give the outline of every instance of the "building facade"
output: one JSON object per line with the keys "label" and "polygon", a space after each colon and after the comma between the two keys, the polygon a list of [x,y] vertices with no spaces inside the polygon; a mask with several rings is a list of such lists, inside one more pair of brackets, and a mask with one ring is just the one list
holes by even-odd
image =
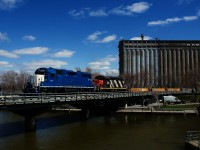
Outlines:
{"label": "building facade", "polygon": [[185,75],[192,71],[194,72],[199,69],[200,65],[200,40],[143,40],[143,36],[141,40],[121,40],[118,45],[119,55],[119,72],[121,76],[126,75],[132,75],[135,80],[135,84],[138,87],[170,87],[180,85],[184,81]]}

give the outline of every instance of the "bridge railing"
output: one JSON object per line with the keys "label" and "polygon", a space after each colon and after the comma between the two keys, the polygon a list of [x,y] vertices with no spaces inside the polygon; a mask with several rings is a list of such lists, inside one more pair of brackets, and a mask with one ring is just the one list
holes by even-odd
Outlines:
{"label": "bridge railing", "polygon": [[[68,93],[62,94],[58,93],[48,94],[49,93],[41,94],[33,94],[15,95],[8,95],[0,96],[0,104],[3,105],[13,104],[17,104],[38,103],[45,103],[54,102],[61,101],[59,102],[69,101],[88,100],[103,99],[110,98],[114,98],[127,97],[145,95],[141,93],[134,93],[124,92],[120,93],[114,92],[93,92],[91,93]],[[147,95],[147,94],[148,93],[144,94]]]}
{"label": "bridge railing", "polygon": [[[20,104],[35,103],[48,103],[60,101],[61,102],[73,101],[86,100],[106,99],[111,99],[125,97],[145,96],[154,94],[154,92],[89,92],[91,93],[85,92],[78,92],[74,93],[44,93],[30,94],[26,94],[4,95],[0,96],[0,105]],[[162,92],[158,94],[174,94],[171,92]]]}

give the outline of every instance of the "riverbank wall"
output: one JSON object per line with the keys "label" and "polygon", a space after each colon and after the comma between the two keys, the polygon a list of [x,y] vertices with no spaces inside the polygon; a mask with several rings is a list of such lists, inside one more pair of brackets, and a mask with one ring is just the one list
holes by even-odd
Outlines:
{"label": "riverbank wall", "polygon": [[191,110],[176,110],[170,109],[172,110],[166,110],[158,109],[158,107],[150,107],[132,106],[133,107],[129,107],[118,110],[117,113],[133,113],[148,114],[175,114],[179,115],[177,114],[184,115],[198,115],[198,111],[193,109]]}

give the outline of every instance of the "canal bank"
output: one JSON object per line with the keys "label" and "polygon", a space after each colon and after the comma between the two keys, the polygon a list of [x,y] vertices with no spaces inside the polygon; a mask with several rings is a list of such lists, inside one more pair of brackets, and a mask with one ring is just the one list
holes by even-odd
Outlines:
{"label": "canal bank", "polygon": [[[197,109],[200,105],[200,103],[190,104],[171,105],[166,105],[164,106],[161,104],[154,103],[147,106],[136,105],[128,106],[120,108],[119,109],[116,113],[131,113],[148,114],[168,114],[173,115],[171,114],[178,115],[199,115],[199,111]],[[81,109],[78,109],[69,105],[68,105],[64,107],[55,107],[51,110],[56,111],[63,111],[70,112],[77,111],[81,111]]]}
{"label": "canal bank", "polygon": [[192,115],[199,115],[199,111],[197,109],[200,105],[199,103],[192,104],[188,104],[170,105],[163,105],[159,103],[155,103],[147,106],[135,105],[126,107],[121,109],[116,112],[121,113],[133,113],[156,114],[175,114]]}
{"label": "canal bank", "polygon": [[190,115],[198,115],[198,112],[195,110],[191,110],[175,111],[176,110],[172,111],[174,110],[169,111],[161,110],[152,110],[136,109],[129,108],[127,109],[118,110],[117,113],[137,113],[152,114],[175,114]]}

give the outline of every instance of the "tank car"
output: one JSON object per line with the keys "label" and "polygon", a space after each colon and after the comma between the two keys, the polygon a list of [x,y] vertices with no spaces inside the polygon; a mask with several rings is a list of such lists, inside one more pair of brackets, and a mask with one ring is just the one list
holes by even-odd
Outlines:
{"label": "tank car", "polygon": [[93,91],[94,89],[94,87],[92,81],[92,77],[90,73],[77,71],[67,70],[63,69],[45,68],[40,68],[36,70],[35,73],[30,79],[27,83],[24,89],[24,93],[34,93],[32,92],[39,93],[43,93],[41,92],[48,93],[59,93],[63,92],[84,91]]}

